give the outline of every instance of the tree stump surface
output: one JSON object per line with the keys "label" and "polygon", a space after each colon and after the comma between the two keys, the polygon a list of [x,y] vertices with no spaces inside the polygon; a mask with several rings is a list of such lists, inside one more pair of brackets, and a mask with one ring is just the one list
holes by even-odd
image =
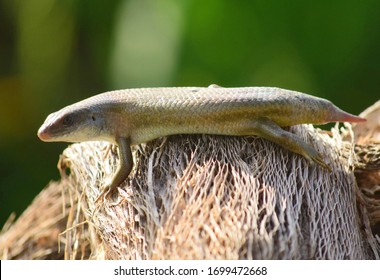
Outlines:
{"label": "tree stump surface", "polygon": [[103,203],[94,203],[104,186],[112,177],[118,165],[117,148],[105,142],[89,142],[70,145],[60,157],[59,166],[62,179],[58,182],[51,182],[35,199],[26,211],[14,222],[11,217],[0,234],[0,255],[2,259],[380,259],[380,240],[377,228],[380,221],[380,141],[355,143],[360,128],[348,124],[340,127],[336,126],[328,133],[309,125],[292,126],[290,130],[315,147],[332,169],[331,173],[299,156],[263,139],[256,137],[236,137],[201,135],[182,135],[163,138],[133,147],[135,165],[129,177],[111,198]]}

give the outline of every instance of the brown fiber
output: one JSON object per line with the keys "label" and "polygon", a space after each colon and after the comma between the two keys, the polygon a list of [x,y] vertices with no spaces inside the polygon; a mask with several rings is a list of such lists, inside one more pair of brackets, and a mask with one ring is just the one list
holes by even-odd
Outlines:
{"label": "brown fiber", "polygon": [[62,154],[59,165],[62,172],[62,180],[58,183],[51,183],[13,225],[8,224],[0,236],[0,256],[4,259],[39,259],[54,258],[77,259],[380,259],[379,238],[372,233],[374,215],[370,215],[365,196],[358,187],[353,171],[357,161],[351,125],[332,128],[332,137],[308,124],[290,128],[293,132],[318,149],[332,169],[331,173],[297,155],[258,137],[230,137],[197,135],[162,138],[134,148],[135,166],[125,184],[106,203],[97,205],[95,201],[106,182],[112,178],[118,164],[117,148],[102,142],[90,142],[70,145]]}

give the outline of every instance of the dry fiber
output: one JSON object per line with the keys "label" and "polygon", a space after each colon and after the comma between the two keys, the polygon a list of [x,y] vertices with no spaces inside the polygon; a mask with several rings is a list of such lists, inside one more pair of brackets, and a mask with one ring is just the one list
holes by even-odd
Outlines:
{"label": "dry fiber", "polygon": [[[352,131],[349,125],[340,131],[334,127],[331,137],[307,124],[290,128],[295,133],[318,149],[332,169],[331,173],[312,163],[265,140],[255,137],[192,136],[175,136],[156,140],[144,145],[136,146],[134,150],[135,166],[124,186],[106,202],[96,205],[95,201],[107,181],[111,178],[118,164],[117,149],[103,142],[91,142],[72,145],[65,150],[60,160],[62,179],[60,184],[55,183],[45,190],[56,189],[49,206],[59,208],[49,226],[58,228],[57,224],[61,223],[59,234],[55,233],[56,238],[60,240],[61,257],[68,259],[327,259],[378,259],[380,252],[379,240],[373,234],[365,200],[357,185],[353,170],[356,162]],[[23,219],[28,222],[25,212],[14,225],[6,228],[0,236],[0,257],[5,258],[49,258],[54,254],[23,255],[15,249],[9,236],[14,236],[19,222]],[[26,247],[34,241],[34,233],[18,245]],[[342,141],[341,132],[346,136],[347,141]],[[49,246],[56,249],[57,243]]]}

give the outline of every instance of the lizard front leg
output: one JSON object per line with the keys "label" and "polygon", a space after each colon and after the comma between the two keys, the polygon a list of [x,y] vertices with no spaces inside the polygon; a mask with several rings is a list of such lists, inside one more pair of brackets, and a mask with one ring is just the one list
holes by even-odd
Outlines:
{"label": "lizard front leg", "polygon": [[96,200],[96,202],[105,197],[108,198],[116,189],[119,186],[123,183],[130,173],[132,169],[133,165],[133,158],[130,145],[130,139],[125,137],[120,137],[116,139],[119,150],[119,155],[120,163],[112,179],[110,184],[106,185],[103,191]]}
{"label": "lizard front leg", "polygon": [[295,153],[299,154],[303,156],[310,161],[313,161],[331,172],[331,168],[326,164],[321,156],[315,148],[305,142],[298,136],[287,131],[283,129],[273,121],[267,118],[261,118],[252,122],[247,129],[253,134],[254,134],[278,144],[283,147]]}

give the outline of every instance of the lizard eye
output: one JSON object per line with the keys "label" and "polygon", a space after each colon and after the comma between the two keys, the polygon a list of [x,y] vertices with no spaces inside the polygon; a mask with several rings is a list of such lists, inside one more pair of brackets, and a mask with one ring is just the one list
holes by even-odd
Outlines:
{"label": "lizard eye", "polygon": [[71,126],[73,124],[74,120],[74,118],[70,115],[66,116],[65,116],[62,121],[62,124],[65,126]]}

